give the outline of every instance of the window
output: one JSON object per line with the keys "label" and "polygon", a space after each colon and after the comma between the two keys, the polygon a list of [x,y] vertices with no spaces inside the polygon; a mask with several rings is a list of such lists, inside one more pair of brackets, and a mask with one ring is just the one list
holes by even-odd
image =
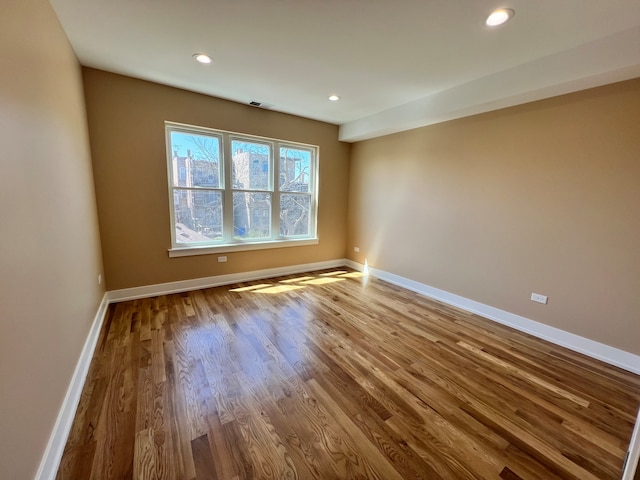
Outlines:
{"label": "window", "polygon": [[316,228],[318,147],[296,143],[166,122],[166,132],[172,245],[170,257],[227,251],[302,245],[317,243]]}

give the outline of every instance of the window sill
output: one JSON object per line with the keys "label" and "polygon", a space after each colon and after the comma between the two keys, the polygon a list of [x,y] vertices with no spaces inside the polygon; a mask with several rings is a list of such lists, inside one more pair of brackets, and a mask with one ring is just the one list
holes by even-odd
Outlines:
{"label": "window sill", "polygon": [[189,246],[172,248],[168,250],[169,257],[179,257],[201,255],[225,253],[244,251],[270,249],[311,245],[315,245],[319,243],[318,238],[309,238],[305,239],[279,240],[255,243],[241,243],[199,246]]}

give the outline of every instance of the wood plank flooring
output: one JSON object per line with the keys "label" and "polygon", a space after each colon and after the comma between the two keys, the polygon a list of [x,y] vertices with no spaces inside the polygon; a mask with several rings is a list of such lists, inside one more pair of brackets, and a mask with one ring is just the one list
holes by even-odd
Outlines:
{"label": "wood plank flooring", "polygon": [[344,268],[118,303],[109,309],[56,479],[381,479],[619,480],[640,399],[640,378],[634,375],[386,283]]}

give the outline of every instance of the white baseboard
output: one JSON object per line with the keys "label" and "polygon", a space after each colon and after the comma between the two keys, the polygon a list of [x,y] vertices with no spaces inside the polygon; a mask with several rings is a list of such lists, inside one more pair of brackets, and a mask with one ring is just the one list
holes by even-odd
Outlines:
{"label": "white baseboard", "polygon": [[347,265],[345,258],[327,261],[267,269],[239,273],[205,277],[195,279],[116,290],[108,292],[109,302],[115,302],[188,291],[262,279],[338,267]]}
{"label": "white baseboard", "polygon": [[639,412],[636,421],[635,427],[632,435],[629,447],[627,460],[623,474],[622,480],[633,480],[637,469],[640,465],[639,458],[640,460],[640,410]]}
{"label": "white baseboard", "polygon": [[[362,271],[366,270],[370,275],[452,306],[454,306],[548,341],[616,366],[636,374],[640,374],[640,356],[573,334],[497,308],[486,305],[452,293],[381,270],[360,264],[351,260],[346,260],[346,265],[356,270]],[[628,450],[628,456],[623,475],[621,480],[633,480],[637,469],[640,465],[640,412],[639,412]]]}
{"label": "white baseboard", "polygon": [[99,307],[82,350],[61,408],[34,480],[54,480],[57,473],[67,440],[81,396],[85,381],[109,303],[107,293],[105,293]]}
{"label": "white baseboard", "polygon": [[334,260],[233,274],[208,277],[190,280],[173,282],[106,292],[99,307],[77,364],[71,381],[35,478],[35,480],[54,480],[56,476],[68,437],[80,399],[89,368],[100,333],[108,305],[114,302],[165,294],[180,292],[235,283],[338,267],[343,267],[346,263],[345,259]]}
{"label": "white baseboard", "polygon": [[[36,476],[34,480],[54,480],[57,472],[71,427],[109,303],[243,282],[344,266],[363,271],[365,266],[346,258],[328,261],[201,278],[111,291],[105,293],[82,351],[62,406]],[[632,354],[490,306],[375,268],[367,267],[369,274],[388,282],[445,303],[482,316],[489,319],[635,373],[640,375],[640,356]],[[629,458],[623,480],[632,480],[640,453],[640,422],[637,422],[631,442]]]}
{"label": "white baseboard", "polygon": [[[386,281],[442,302],[462,309],[537,337],[616,366],[636,374],[640,374],[640,356],[603,344],[521,316],[415,281],[376,268],[368,267],[369,274]],[[354,269],[362,271],[365,266],[347,259],[346,265]]]}

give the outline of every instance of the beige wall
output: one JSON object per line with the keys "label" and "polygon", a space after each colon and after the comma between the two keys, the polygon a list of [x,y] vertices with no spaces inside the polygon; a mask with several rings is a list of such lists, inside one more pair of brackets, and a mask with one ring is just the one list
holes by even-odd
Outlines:
{"label": "beige wall", "polygon": [[[354,144],[351,157],[348,250],[353,259],[369,265],[640,355],[640,160],[640,79],[625,82]],[[536,304],[529,300],[532,291],[549,296],[549,305]],[[360,254],[353,253],[354,245],[360,246]]]}
{"label": "beige wall", "polygon": [[[348,169],[350,145],[337,141],[337,126],[261,109],[93,69],[83,69],[95,180],[107,285],[109,290],[344,258],[345,254]],[[165,120],[311,144],[320,145],[319,206],[318,228],[320,245],[228,253],[228,263],[218,264],[216,254],[169,259],[167,251],[170,246],[169,210],[164,127]]]}
{"label": "beige wall", "polygon": [[[0,188],[2,237],[0,253],[0,477],[32,478],[36,471],[103,292],[96,279],[102,268],[95,200],[97,196],[108,287],[114,289],[341,258],[357,244],[361,250],[353,259],[553,326],[638,354],[640,295],[640,79],[363,142],[352,146],[338,142],[336,126],[237,104],[181,90],[90,69],[83,70],[96,188],[94,193],[80,68],[49,4],[44,0],[12,0],[4,4],[0,25],[0,138],[2,146]],[[213,255],[168,259],[170,242],[163,120],[169,120],[319,145],[321,150],[319,245],[227,254],[230,262],[218,265]],[[529,301],[531,291],[549,295],[548,306]]]}
{"label": "beige wall", "polygon": [[102,268],[80,67],[48,2],[44,0],[10,0],[3,3],[0,18],[0,149],[0,311],[0,478],[20,480],[34,478],[103,293],[96,280]]}

